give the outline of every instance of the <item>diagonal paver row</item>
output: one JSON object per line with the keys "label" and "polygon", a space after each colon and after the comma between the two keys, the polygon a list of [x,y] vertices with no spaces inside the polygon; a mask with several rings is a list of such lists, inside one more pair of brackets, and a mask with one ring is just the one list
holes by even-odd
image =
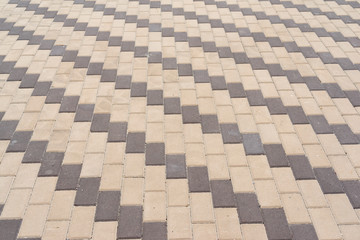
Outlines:
{"label": "diagonal paver row", "polygon": [[157,239],[360,239],[360,233],[360,80],[360,2],[341,0],[298,1],[280,0],[228,1],[209,0],[61,1],[11,0],[0,5],[0,240],[40,239],[44,240],[71,239]]}

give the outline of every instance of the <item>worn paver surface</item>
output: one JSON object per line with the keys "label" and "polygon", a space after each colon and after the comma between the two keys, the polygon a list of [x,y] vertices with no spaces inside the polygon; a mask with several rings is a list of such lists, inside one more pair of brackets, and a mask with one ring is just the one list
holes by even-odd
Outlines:
{"label": "worn paver surface", "polygon": [[0,0],[0,240],[91,240],[138,239],[149,240],[180,239],[210,240],[215,239],[275,240],[286,239],[301,240],[360,239],[360,0],[74,0]]}

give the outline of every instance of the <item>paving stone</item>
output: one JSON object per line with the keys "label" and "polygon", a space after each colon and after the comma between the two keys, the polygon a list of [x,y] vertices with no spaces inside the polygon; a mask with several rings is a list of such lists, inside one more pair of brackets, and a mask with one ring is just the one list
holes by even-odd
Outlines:
{"label": "paving stone", "polygon": [[331,126],[337,138],[341,144],[358,144],[359,142],[359,140],[349,127],[348,125],[342,124],[340,125],[333,125]]}
{"label": "paving stone", "polygon": [[100,191],[99,194],[97,202],[96,207],[95,221],[116,221],[118,220],[118,216],[120,204],[120,192],[118,191]]}
{"label": "paving stone", "polygon": [[144,222],[143,227],[143,240],[164,240],[168,239],[167,236],[167,224],[164,222]]}
{"label": "paving stone", "polygon": [[82,165],[62,165],[56,187],[56,190],[76,190],[77,188],[81,170],[82,169]]}
{"label": "paving stone", "polygon": [[243,143],[246,155],[259,155],[264,154],[263,144],[262,143],[259,134],[242,134],[243,139]]}
{"label": "paving stone", "polygon": [[144,153],[145,151],[145,133],[141,132],[129,132],[127,136],[126,145],[126,153]]}
{"label": "paving stone", "polygon": [[178,98],[164,98],[164,113],[167,114],[181,114],[180,99]]}
{"label": "paving stone", "polygon": [[195,70],[193,71],[195,83],[209,83],[210,81],[210,79],[209,74],[207,70]]}
{"label": "paving stone", "polygon": [[146,165],[165,165],[165,144],[163,143],[148,143],[146,144],[146,148],[145,161]]}
{"label": "paving stone", "polygon": [[269,239],[291,239],[292,236],[290,231],[289,228],[288,222],[287,222],[284,210],[281,208],[269,208],[267,209],[262,209],[262,210],[266,232]]}
{"label": "paving stone", "polygon": [[215,76],[213,77],[214,76],[210,77],[211,84],[212,90],[226,90],[227,88],[226,82],[224,77],[222,76]]}
{"label": "paving stone", "polygon": [[246,93],[250,106],[265,106],[266,104],[266,103],[260,90],[247,90]]}
{"label": "paving stone", "polygon": [[314,168],[314,172],[317,179],[324,194],[337,193],[342,193],[344,192],[342,183],[339,180],[336,174],[333,170],[332,168]]}
{"label": "paving stone", "polygon": [[182,109],[182,116],[183,122],[184,124],[191,123],[199,123],[201,122],[199,112],[198,106],[183,106]]}
{"label": "paving stone", "polygon": [[265,98],[266,104],[267,106],[271,115],[285,114],[287,113],[286,109],[283,104],[280,98],[267,98],[266,100]]}
{"label": "paving stone", "polygon": [[238,126],[235,122],[234,124],[220,124],[220,127],[223,140],[224,144],[233,143],[242,143],[243,139],[242,136],[239,131]]}
{"label": "paving stone", "polygon": [[147,88],[147,84],[145,83],[132,83],[131,88],[131,97],[146,97]]}
{"label": "paving stone", "polygon": [[252,193],[237,193],[236,196],[237,209],[239,218],[240,224],[253,223],[262,223],[263,221],[260,206],[257,199],[256,194]]}
{"label": "paving stone", "polygon": [[94,114],[93,117],[90,131],[93,132],[107,132],[109,129],[110,118],[110,114]]}
{"label": "paving stone", "polygon": [[287,157],[290,163],[291,168],[293,172],[294,176],[296,180],[315,179],[315,177],[311,166],[306,156],[302,155],[293,155]]}
{"label": "paving stone", "polygon": [[318,238],[313,225],[311,224],[293,224],[295,225],[290,225],[290,228],[293,234],[293,239],[296,240],[317,240]]}
{"label": "paving stone", "polygon": [[341,90],[340,86],[336,83],[324,83],[323,85],[331,98],[344,98],[346,97],[345,93]]}
{"label": "paving stone", "polygon": [[10,74],[14,68],[14,67],[16,63],[17,62],[5,62],[5,61],[1,63],[0,68],[0,74]]}
{"label": "paving stone", "polygon": [[360,92],[358,91],[344,91],[347,97],[354,107],[359,107],[360,105]]}
{"label": "paving stone", "polygon": [[308,124],[309,122],[303,110],[300,106],[288,106],[290,107],[286,107],[288,114],[292,123],[295,124]]}
{"label": "paving stone", "polygon": [[32,96],[46,96],[48,94],[51,84],[51,82],[37,82],[35,86],[33,91]]}
{"label": "paving stone", "polygon": [[65,89],[63,88],[52,88],[54,89],[50,89],[48,93],[46,98],[45,103],[50,104],[57,103],[61,103],[62,100],[65,92]]}
{"label": "paving stone", "polygon": [[62,112],[66,112],[70,113],[71,112],[76,112],[80,96],[64,96],[62,100],[59,112],[62,113]]}
{"label": "paving stone", "polygon": [[110,122],[109,127],[108,142],[124,142],[126,141],[127,129],[127,122]]}
{"label": "paving stone", "polygon": [[309,121],[312,126],[314,130],[317,134],[322,134],[333,133],[333,131],[324,116],[320,115],[311,115],[309,116],[308,117]]}
{"label": "paving stone", "polygon": [[65,62],[75,62],[78,52],[79,51],[70,50],[66,50],[63,55],[62,61]]}
{"label": "paving stone", "polygon": [[227,83],[227,87],[229,91],[229,93],[231,98],[242,98],[246,97],[245,91],[243,86],[242,83],[229,83],[228,85]]}
{"label": "paving stone", "polygon": [[25,74],[23,77],[20,85],[19,88],[34,88],[37,82],[40,75],[38,74]]}
{"label": "paving stone", "polygon": [[123,76],[117,76],[115,87],[115,89],[130,89],[131,85],[131,76],[127,76],[121,75]]}
{"label": "paving stone", "polygon": [[311,91],[323,90],[325,89],[323,85],[319,79],[318,77],[314,76],[312,77],[305,77],[303,78],[309,89]]}
{"label": "paving stone", "polygon": [[143,222],[142,217],[143,210],[141,206],[121,206],[120,208],[120,212],[117,231],[117,237],[121,239],[140,238],[142,237]]}
{"label": "paving stone", "polygon": [[160,52],[149,52],[148,63],[162,63],[162,53]]}
{"label": "paving stone", "polygon": [[52,47],[50,54],[50,56],[62,56],[64,55],[66,46],[62,46],[64,45],[60,46],[60,45],[58,46],[56,46],[56,45]]}
{"label": "paving stone", "polygon": [[232,207],[236,207],[235,196],[233,189],[232,184],[230,180],[212,180],[210,183],[213,202],[214,208]]}
{"label": "paving stone", "polygon": [[104,69],[102,72],[100,82],[115,82],[117,77],[117,70],[115,69]]}
{"label": "paving stone", "polygon": [[179,155],[181,154],[177,155],[166,155],[166,175],[167,179],[174,179],[181,178],[185,178],[187,177],[186,168],[185,155]]}
{"label": "paving stone", "polygon": [[148,47],[135,47],[135,52],[134,57],[147,57],[148,53]]}
{"label": "paving stone", "polygon": [[360,207],[360,182],[358,181],[343,181],[342,183],[344,187],[345,192],[347,195],[354,209],[359,209]]}
{"label": "paving stone", "polygon": [[5,220],[1,219],[3,220],[0,220],[0,235],[3,239],[10,240],[16,240],[22,221],[21,219]]}
{"label": "paving stone", "polygon": [[189,191],[192,192],[209,192],[210,190],[208,172],[207,167],[188,167],[188,173],[189,187]]}
{"label": "paving stone", "polygon": [[92,119],[95,106],[94,104],[79,104],[77,109],[74,121],[77,122],[90,122]]}
{"label": "paving stone", "polygon": [[263,146],[269,163],[270,167],[285,167],[289,166],[289,163],[285,152],[284,149],[281,144],[264,144]]}
{"label": "paving stone", "polygon": [[64,158],[64,153],[58,152],[46,152],[43,157],[41,161],[41,166],[38,175],[39,177],[52,176],[58,176],[60,172],[61,168],[61,165]]}
{"label": "paving stone", "polygon": [[74,68],[88,68],[90,61],[90,57],[86,56],[77,56],[75,61]]}
{"label": "paving stone", "polygon": [[220,131],[219,124],[218,120],[217,115],[201,115],[201,123],[202,131],[204,134],[207,133],[219,133]]}
{"label": "paving stone", "polygon": [[110,36],[110,32],[104,31],[99,31],[97,35],[96,41],[109,41]]}
{"label": "paving stone", "polygon": [[19,121],[15,120],[10,120],[8,121],[1,121],[0,124],[0,140],[10,140],[12,137],[15,131]]}
{"label": "paving stone", "polygon": [[27,149],[22,160],[22,163],[40,163],[45,152],[46,148],[48,144],[48,141],[31,141],[29,144]]}
{"label": "paving stone", "polygon": [[147,93],[147,105],[163,105],[163,90],[148,90]]}
{"label": "paving stone", "polygon": [[28,69],[29,68],[14,68],[11,72],[7,80],[10,81],[21,81],[22,79],[25,75]]}
{"label": "paving stone", "polygon": [[25,152],[29,143],[30,140],[33,133],[32,131],[16,131],[13,135],[6,151],[9,152]]}
{"label": "paving stone", "polygon": [[87,74],[88,75],[100,75],[102,74],[103,66],[105,64],[101,63],[89,63]]}
{"label": "paving stone", "polygon": [[99,187],[100,185],[100,178],[80,178],[79,184],[78,186],[74,205],[77,206],[83,206],[96,205]]}

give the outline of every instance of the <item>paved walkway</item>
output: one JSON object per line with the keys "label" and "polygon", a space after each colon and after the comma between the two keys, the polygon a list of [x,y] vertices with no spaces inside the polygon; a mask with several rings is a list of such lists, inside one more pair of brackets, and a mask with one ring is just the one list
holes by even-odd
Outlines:
{"label": "paved walkway", "polygon": [[277,239],[311,240],[320,239],[360,240],[360,2],[355,0],[98,0],[1,0],[0,8],[0,240],[44,240],[87,239],[97,240],[136,239],[150,240],[179,239],[211,240],[216,239]]}

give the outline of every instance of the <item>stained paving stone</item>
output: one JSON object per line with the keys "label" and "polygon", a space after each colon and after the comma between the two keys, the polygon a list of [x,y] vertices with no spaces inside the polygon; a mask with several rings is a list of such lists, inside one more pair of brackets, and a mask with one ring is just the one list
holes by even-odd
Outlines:
{"label": "stained paving stone", "polygon": [[62,165],[56,187],[56,190],[75,190],[77,189],[81,171],[82,167],[83,166],[78,164],[75,164],[71,165]]}
{"label": "stained paving stone", "polygon": [[16,131],[13,135],[6,151],[9,152],[25,152],[29,143],[31,137],[33,133],[32,131]]}
{"label": "stained paving stone", "polygon": [[220,131],[219,123],[218,120],[217,115],[201,115],[201,123],[202,131],[204,134],[207,133],[219,133]]}
{"label": "stained paving stone", "polygon": [[185,178],[187,177],[186,166],[185,155],[179,154],[177,155],[166,155],[166,175],[167,179],[174,179],[181,178]]}
{"label": "stained paving stone", "polygon": [[63,88],[52,88],[54,89],[50,89],[45,100],[45,103],[49,104],[60,103],[61,103],[62,100],[65,92],[65,89]]}
{"label": "stained paving stone", "polygon": [[17,219],[7,220],[3,219],[1,220],[0,221],[0,236],[5,240],[16,240],[22,221],[21,219]]}
{"label": "stained paving stone", "polygon": [[98,192],[100,184],[100,178],[80,178],[80,179],[76,194],[74,206],[85,206],[96,205],[97,201]]}
{"label": "stained paving stone", "polygon": [[38,175],[39,177],[50,176],[58,176],[61,169],[61,165],[64,157],[64,153],[58,152],[46,152],[43,157],[41,161],[41,166]]}
{"label": "stained paving stone", "polygon": [[342,183],[344,187],[345,192],[347,195],[354,209],[359,209],[360,207],[360,182],[355,180],[353,181],[342,181]]}
{"label": "stained paving stone", "polygon": [[22,163],[40,163],[44,154],[46,150],[47,144],[48,146],[48,141],[31,141],[28,146],[24,155],[23,160],[22,158]]}
{"label": "stained paving stone", "polygon": [[79,104],[77,109],[74,121],[77,122],[90,122],[92,119],[95,106],[94,104]]}
{"label": "stained paving stone", "polygon": [[243,142],[244,147],[246,155],[259,155],[264,154],[263,144],[262,143],[259,134],[255,133],[253,134],[242,134]]}
{"label": "stained paving stone", "polygon": [[78,96],[64,96],[62,100],[61,105],[59,111],[60,113],[65,112],[71,113],[72,112],[76,112],[78,103],[80,97]]}
{"label": "stained paving stone", "polygon": [[145,164],[148,165],[165,165],[165,144],[163,143],[147,143],[146,145],[145,160]]}
{"label": "stained paving stone", "polygon": [[145,151],[145,133],[141,132],[129,132],[127,136],[126,145],[126,153],[144,153]]}
{"label": "stained paving stone", "polygon": [[270,167],[285,167],[289,166],[289,163],[285,152],[284,149],[281,144],[265,144],[263,145]]}
{"label": "stained paving stone", "polygon": [[110,118],[110,114],[94,114],[93,117],[91,126],[90,131],[93,132],[107,132],[109,129]]}
{"label": "stained paving stone", "polygon": [[314,168],[314,172],[317,179],[324,194],[338,193],[342,193],[344,192],[342,183],[339,180],[336,174],[332,168]]}
{"label": "stained paving stone", "polygon": [[199,123],[201,122],[199,112],[198,106],[182,106],[182,116],[183,122],[184,124],[191,123]]}
{"label": "stained paving stone", "polygon": [[213,202],[213,206],[216,208],[232,207],[236,207],[235,196],[233,189],[232,184],[230,180],[212,180],[210,183]]}
{"label": "stained paving stone", "polygon": [[224,144],[237,143],[242,143],[243,139],[242,136],[239,131],[238,125],[235,123],[233,124],[220,124],[220,127],[223,140]]}
{"label": "stained paving stone", "polygon": [[228,85],[227,83],[227,87],[231,98],[242,98],[246,97],[245,91],[243,86],[242,83],[229,83]]}
{"label": "stained paving stone", "polygon": [[333,131],[327,121],[323,115],[312,115],[308,116],[309,121],[313,128],[315,132],[315,133],[320,134],[326,134],[333,133]]}
{"label": "stained paving stone", "polygon": [[143,233],[143,221],[142,217],[143,211],[142,206],[121,206],[120,208],[120,212],[117,231],[117,237],[120,239],[141,238]]}
{"label": "stained paving stone", "polygon": [[117,221],[118,219],[119,210],[120,204],[120,191],[100,191],[98,197],[96,207],[95,221]]}
{"label": "stained paving stone", "polygon": [[189,191],[192,192],[209,192],[210,190],[210,185],[209,180],[207,167],[188,167],[188,173]]}
{"label": "stained paving stone", "polygon": [[256,194],[254,193],[237,193],[236,196],[237,210],[239,218],[240,224],[253,223],[262,223],[263,221],[260,205],[259,205]]}
{"label": "stained paving stone", "polygon": [[286,107],[288,115],[289,115],[290,119],[293,124],[308,124],[309,122],[309,121],[306,116],[303,110],[300,106],[288,106],[290,107]]}
{"label": "stained paving stone", "polygon": [[287,112],[285,107],[282,102],[280,98],[266,98],[265,101],[271,115],[273,115],[286,114]]}
{"label": "stained paving stone", "polygon": [[246,90],[246,95],[249,102],[250,106],[265,106],[266,104],[265,100],[260,90],[248,90],[247,92]]}
{"label": "stained paving stone", "polygon": [[132,83],[131,88],[131,97],[146,97],[147,89],[147,84],[142,82],[138,83]]}
{"label": "stained paving stone", "polygon": [[164,100],[163,99],[163,90],[148,90],[146,96],[147,94],[147,105],[163,105]]}
{"label": "stained paving stone", "polygon": [[108,142],[124,142],[126,141],[127,131],[127,122],[110,122],[109,126],[108,137]]}
{"label": "stained paving stone", "polygon": [[115,89],[130,89],[131,85],[131,76],[125,75],[120,75],[122,76],[117,76],[115,87]]}
{"label": "stained paving stone", "polygon": [[359,139],[357,137],[352,131],[349,127],[348,125],[342,124],[340,125],[333,125],[331,126],[337,138],[341,144],[357,144],[359,143]]}
{"label": "stained paving stone", "polygon": [[15,131],[19,121],[15,120],[10,120],[8,121],[1,121],[0,124],[0,140],[10,140],[12,137]]}
{"label": "stained paving stone", "polygon": [[100,82],[115,82],[117,77],[117,70],[115,69],[104,69],[102,72]]}
{"label": "stained paving stone", "polygon": [[279,239],[291,239],[292,237],[287,220],[285,214],[284,210],[281,208],[270,208],[266,209],[262,209],[263,219],[264,217],[264,223],[268,239],[272,240]]}
{"label": "stained paving stone", "polygon": [[32,96],[46,96],[48,93],[50,89],[51,83],[52,82],[37,82],[32,93]]}
{"label": "stained paving stone", "polygon": [[311,224],[294,224],[289,226],[292,232],[293,236],[293,238],[291,239],[298,240],[317,240],[318,238],[314,226]]}
{"label": "stained paving stone", "polygon": [[166,222],[144,222],[143,225],[143,240],[164,240],[168,239],[167,236],[167,226]]}
{"label": "stained paving stone", "polygon": [[36,83],[37,83],[38,80],[40,75],[38,74],[25,74],[22,79],[19,88],[34,88]]}
{"label": "stained paving stone", "polygon": [[295,178],[296,180],[315,179],[315,176],[309,161],[306,156],[302,155],[294,155],[290,156],[287,156],[288,159]]}

